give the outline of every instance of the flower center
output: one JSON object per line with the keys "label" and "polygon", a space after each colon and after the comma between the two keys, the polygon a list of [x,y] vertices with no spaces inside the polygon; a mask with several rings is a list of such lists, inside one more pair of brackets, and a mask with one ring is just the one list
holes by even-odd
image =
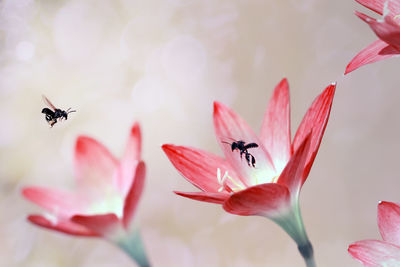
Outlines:
{"label": "flower center", "polygon": [[[220,187],[217,192],[221,192],[224,190],[230,193],[237,192],[245,189],[247,188],[243,184],[238,182],[228,174],[228,171],[225,171],[224,175],[221,178],[221,172],[220,168],[217,168],[217,180],[220,185]],[[278,181],[279,175],[273,177],[272,178],[272,179],[266,183],[275,183]],[[253,185],[257,185],[260,184],[256,176],[255,184]]]}
{"label": "flower center", "polygon": [[97,200],[90,206],[89,211],[90,214],[100,214],[113,213],[119,217],[120,218],[122,218],[123,214],[124,199],[119,195],[114,193],[114,194],[111,193],[106,196],[100,200]]}
{"label": "flower center", "polygon": [[[221,191],[225,190],[230,193],[236,192],[244,189],[246,188],[233,179],[230,175],[229,177],[228,171],[225,171],[224,175],[221,178],[221,172],[220,168],[217,168],[217,178],[218,182],[221,186],[218,190],[218,192],[223,192]],[[229,180],[231,185],[228,185],[228,182]],[[232,187],[233,184],[236,187]]]}

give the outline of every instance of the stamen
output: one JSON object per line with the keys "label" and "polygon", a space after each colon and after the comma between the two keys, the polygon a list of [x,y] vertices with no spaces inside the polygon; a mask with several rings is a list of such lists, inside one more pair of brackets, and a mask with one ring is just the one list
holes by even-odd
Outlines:
{"label": "stamen", "polygon": [[[231,193],[235,191],[239,191],[244,189],[242,185],[241,185],[234,179],[230,176],[229,177],[228,171],[225,171],[225,172],[222,178],[221,177],[221,172],[220,168],[217,168],[217,178],[218,182],[221,186],[218,190],[218,192],[222,192],[224,189],[228,192]],[[238,186],[235,188],[231,188],[227,183],[227,179],[228,179],[236,186]]]}
{"label": "stamen", "polygon": [[54,214],[48,213],[44,213],[44,217],[53,225],[57,225],[58,221],[58,219],[56,215]]}
{"label": "stamen", "polygon": [[271,183],[276,183],[279,177],[280,176],[275,176],[274,178],[273,176]]}
{"label": "stamen", "polygon": [[224,189],[229,193],[233,193],[234,191],[226,184],[225,183]]}

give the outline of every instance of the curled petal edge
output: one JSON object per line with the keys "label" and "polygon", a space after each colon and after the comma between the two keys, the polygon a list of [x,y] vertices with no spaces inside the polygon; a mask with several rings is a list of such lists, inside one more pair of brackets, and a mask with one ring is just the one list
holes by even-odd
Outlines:
{"label": "curled petal edge", "polygon": [[290,193],[287,187],[285,186],[273,183],[267,183],[269,184],[264,184],[253,186],[233,194],[224,202],[223,207],[226,211],[233,214],[245,216],[254,215],[258,215],[273,218],[283,215],[290,207]]}

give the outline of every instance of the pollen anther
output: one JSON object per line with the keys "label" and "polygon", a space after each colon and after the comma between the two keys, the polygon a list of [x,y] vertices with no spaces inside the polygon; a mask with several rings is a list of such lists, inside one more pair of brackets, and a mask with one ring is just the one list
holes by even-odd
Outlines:
{"label": "pollen anther", "polygon": [[[225,171],[224,175],[221,177],[221,172],[220,168],[217,168],[217,178],[218,182],[221,186],[218,190],[218,192],[223,192],[221,191],[225,190],[230,193],[234,192],[235,191],[239,191],[244,189],[241,185],[236,182],[230,175],[229,177],[228,171]],[[236,186],[238,186],[234,188],[231,188],[227,183],[227,179],[228,179]]]}

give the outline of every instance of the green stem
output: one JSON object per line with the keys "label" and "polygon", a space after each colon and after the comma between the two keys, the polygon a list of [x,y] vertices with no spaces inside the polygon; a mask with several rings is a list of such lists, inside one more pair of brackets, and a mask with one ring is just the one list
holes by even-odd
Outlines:
{"label": "green stem", "polygon": [[120,240],[116,242],[116,245],[126,252],[133,260],[135,260],[140,267],[149,267],[151,266],[146,255],[141,237],[139,230],[135,230],[131,235],[124,239]]}
{"label": "green stem", "polygon": [[315,260],[314,262],[314,257],[307,259],[305,259],[306,265],[308,267],[316,267]]}
{"label": "green stem", "polygon": [[275,222],[283,228],[287,232],[298,245],[298,249],[300,253],[304,259],[307,267],[316,267],[314,257],[312,244],[309,240],[305,229],[300,210],[298,203],[295,203],[285,216],[281,216],[274,218],[270,218]]}

